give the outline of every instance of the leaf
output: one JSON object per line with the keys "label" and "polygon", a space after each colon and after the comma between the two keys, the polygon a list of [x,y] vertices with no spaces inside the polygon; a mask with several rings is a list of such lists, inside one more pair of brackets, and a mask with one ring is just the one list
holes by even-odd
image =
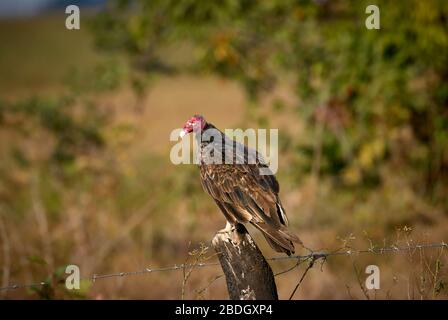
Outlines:
{"label": "leaf", "polygon": [[43,257],[37,255],[33,255],[28,257],[27,256],[27,260],[31,263],[33,263],[41,265],[47,265],[47,263]]}

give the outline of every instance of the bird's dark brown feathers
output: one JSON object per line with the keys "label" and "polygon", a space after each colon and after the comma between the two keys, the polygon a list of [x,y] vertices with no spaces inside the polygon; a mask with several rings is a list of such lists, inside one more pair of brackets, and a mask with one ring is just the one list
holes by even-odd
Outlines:
{"label": "bird's dark brown feathers", "polygon": [[260,175],[259,170],[259,166],[255,164],[204,164],[200,165],[201,182],[205,191],[211,195],[230,223],[251,223],[266,235],[269,243],[275,250],[289,254],[294,252],[294,247],[291,241],[300,242],[298,237],[288,232],[286,228],[288,224],[286,215],[281,212],[283,209],[278,195],[279,189],[279,185],[274,175]]}
{"label": "bird's dark brown feathers", "polygon": [[[262,232],[268,242],[274,250],[290,254],[295,252],[293,242],[302,243],[298,237],[287,230],[288,221],[279,197],[279,185],[274,174],[260,175],[260,168],[268,169],[261,156],[255,151],[230,139],[220,131],[226,146],[234,146],[236,151],[230,156],[234,158],[232,164],[226,164],[224,160],[222,165],[206,161],[209,155],[200,153],[200,175],[203,188],[214,200],[229,222],[233,224],[249,222]],[[212,144],[214,154],[226,156],[221,144],[201,141],[200,136],[196,136],[202,147]],[[207,122],[205,129],[217,129]],[[255,162],[247,161],[250,155]],[[242,164],[235,160],[244,159]]]}

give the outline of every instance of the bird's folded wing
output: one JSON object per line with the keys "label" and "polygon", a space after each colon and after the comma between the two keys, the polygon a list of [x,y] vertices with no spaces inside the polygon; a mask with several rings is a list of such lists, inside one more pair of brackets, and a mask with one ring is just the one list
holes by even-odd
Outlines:
{"label": "bird's folded wing", "polygon": [[216,201],[220,201],[229,213],[236,215],[236,220],[242,222],[265,222],[277,228],[287,224],[286,217],[281,206],[277,193],[279,189],[278,183],[273,175],[260,175],[258,165],[246,164],[239,164],[235,165],[225,164],[212,164],[208,165],[201,165],[201,180],[204,190],[212,196]]}

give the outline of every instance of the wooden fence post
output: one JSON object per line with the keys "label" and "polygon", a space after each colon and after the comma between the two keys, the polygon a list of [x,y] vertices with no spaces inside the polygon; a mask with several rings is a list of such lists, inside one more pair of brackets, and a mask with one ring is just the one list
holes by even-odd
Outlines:
{"label": "wooden fence post", "polygon": [[213,239],[212,244],[219,257],[219,260],[225,275],[230,299],[235,300],[278,300],[278,296],[274,276],[272,270],[254,241],[249,234],[243,225],[238,224],[234,230],[217,233]]}

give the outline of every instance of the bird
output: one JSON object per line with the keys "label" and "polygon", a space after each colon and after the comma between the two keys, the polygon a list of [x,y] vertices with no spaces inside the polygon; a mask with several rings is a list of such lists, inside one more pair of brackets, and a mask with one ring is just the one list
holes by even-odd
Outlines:
{"label": "bird", "polygon": [[[302,244],[298,236],[288,231],[288,219],[279,197],[279,184],[275,176],[269,169],[262,156],[255,150],[241,143],[230,138],[210,123],[201,115],[194,115],[184,125],[179,134],[181,138],[188,134],[193,132],[198,146],[198,161],[201,183],[204,191],[211,196],[227,220],[226,227],[222,232],[235,229],[238,224],[245,224],[249,223],[261,231],[271,248],[278,252],[290,255],[295,252],[294,242]],[[261,174],[260,169],[267,170],[268,174]]]}

